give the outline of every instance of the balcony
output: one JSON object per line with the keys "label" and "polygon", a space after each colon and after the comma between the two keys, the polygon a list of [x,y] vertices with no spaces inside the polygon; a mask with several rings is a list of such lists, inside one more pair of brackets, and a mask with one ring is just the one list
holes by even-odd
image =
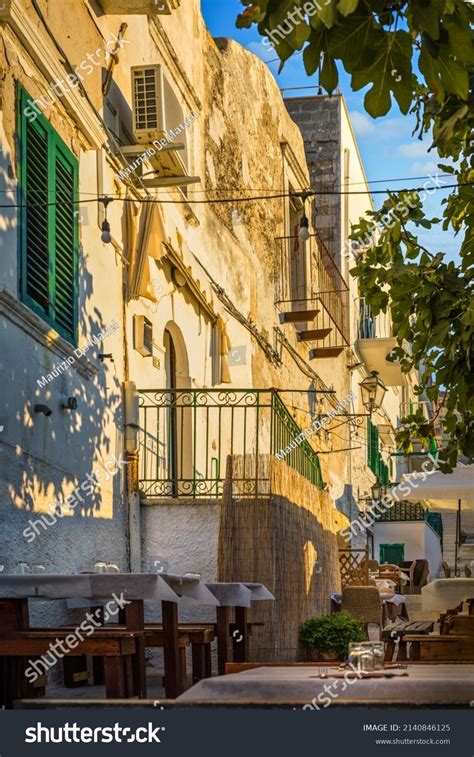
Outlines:
{"label": "balcony", "polygon": [[149,16],[166,15],[170,15],[174,9],[179,8],[181,0],[97,0],[105,15],[145,15]]}
{"label": "balcony", "polygon": [[298,341],[313,344],[309,352],[309,359],[319,359],[337,357],[349,343],[349,320],[348,316],[349,294],[348,287],[332,257],[317,233],[306,242],[301,242],[298,236],[277,238],[277,263],[275,303],[280,311],[280,322],[296,324]]}
{"label": "balcony", "polygon": [[[144,495],[154,498],[221,498],[224,489],[227,457],[233,457],[233,490],[240,497],[269,496],[269,458],[296,438],[302,432],[276,390],[250,389],[158,389],[139,391],[140,418],[139,469],[140,488]],[[308,441],[304,439],[285,458],[286,463],[320,489],[324,486],[317,454]]]}
{"label": "balcony", "polygon": [[392,508],[383,512],[377,519],[377,523],[388,522],[410,522],[423,521],[427,523],[439,537],[442,547],[443,541],[443,525],[442,516],[438,513],[427,510],[419,503],[398,502],[394,504]]}
{"label": "balcony", "polygon": [[376,316],[373,315],[371,307],[366,303],[365,298],[359,298],[359,313],[358,336],[355,344],[355,348],[369,371],[377,371],[384,383],[388,386],[402,386],[406,383],[399,364],[388,361],[387,357],[397,345],[396,339],[392,334],[390,318],[388,313],[380,313]]}

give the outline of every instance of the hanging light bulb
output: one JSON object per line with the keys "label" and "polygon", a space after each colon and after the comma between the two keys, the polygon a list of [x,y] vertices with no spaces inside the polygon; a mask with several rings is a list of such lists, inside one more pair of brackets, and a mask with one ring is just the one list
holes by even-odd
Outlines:
{"label": "hanging light bulb", "polygon": [[105,218],[104,219],[101,226],[101,241],[105,244],[109,244],[112,242],[111,227],[108,221],[107,216],[107,208],[109,204],[113,201],[113,198],[105,197],[100,200],[104,205]]}
{"label": "hanging light bulb", "polygon": [[110,244],[112,241],[112,237],[110,232],[111,230],[110,223],[106,220],[104,220],[101,227],[102,232],[101,237],[101,241],[105,244]]}
{"label": "hanging light bulb", "polygon": [[299,238],[301,242],[305,242],[309,240],[310,236],[309,229],[309,221],[306,215],[304,213],[301,218],[300,223]]}

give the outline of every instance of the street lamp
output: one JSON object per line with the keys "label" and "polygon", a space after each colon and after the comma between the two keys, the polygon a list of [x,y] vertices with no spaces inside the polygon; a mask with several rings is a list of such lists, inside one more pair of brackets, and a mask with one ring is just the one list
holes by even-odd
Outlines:
{"label": "street lamp", "polygon": [[373,485],[371,489],[372,497],[373,501],[378,502],[381,500],[382,496],[384,493],[384,488],[380,482],[378,477],[376,481]]}
{"label": "street lamp", "polygon": [[364,406],[370,415],[376,410],[380,408],[387,390],[385,385],[379,377],[377,371],[372,371],[370,375],[363,380],[360,384],[362,396],[362,401]]}

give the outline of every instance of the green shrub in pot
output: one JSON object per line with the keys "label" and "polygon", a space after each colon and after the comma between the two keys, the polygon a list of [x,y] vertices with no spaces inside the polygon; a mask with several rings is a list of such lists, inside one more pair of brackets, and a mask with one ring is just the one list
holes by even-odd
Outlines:
{"label": "green shrub in pot", "polygon": [[303,623],[300,633],[300,641],[308,650],[310,658],[316,660],[344,660],[348,657],[349,643],[367,640],[363,622],[355,618],[346,611],[336,613],[308,619]]}

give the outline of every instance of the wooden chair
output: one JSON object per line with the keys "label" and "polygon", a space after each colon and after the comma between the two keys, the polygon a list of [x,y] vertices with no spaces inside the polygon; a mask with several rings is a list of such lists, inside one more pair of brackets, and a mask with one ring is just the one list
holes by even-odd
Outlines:
{"label": "wooden chair", "polygon": [[348,586],[343,589],[342,594],[341,611],[347,611],[354,617],[363,621],[367,630],[370,624],[376,624],[379,630],[382,628],[383,620],[383,604],[378,589],[371,586]]}
{"label": "wooden chair", "polygon": [[373,572],[378,571],[380,566],[378,561],[374,559],[369,559],[368,562],[368,567],[369,571]]}
{"label": "wooden chair", "polygon": [[448,565],[446,561],[443,560],[441,563],[441,566],[444,572],[444,574],[446,578],[450,578],[451,576],[451,569]]}
{"label": "wooden chair", "polygon": [[389,624],[383,629],[381,639],[386,642],[385,655],[385,662],[392,662],[397,642],[398,642],[398,651],[397,660],[398,662],[407,660],[407,636],[415,634],[419,636],[428,634],[434,629],[434,621],[407,621]]}

